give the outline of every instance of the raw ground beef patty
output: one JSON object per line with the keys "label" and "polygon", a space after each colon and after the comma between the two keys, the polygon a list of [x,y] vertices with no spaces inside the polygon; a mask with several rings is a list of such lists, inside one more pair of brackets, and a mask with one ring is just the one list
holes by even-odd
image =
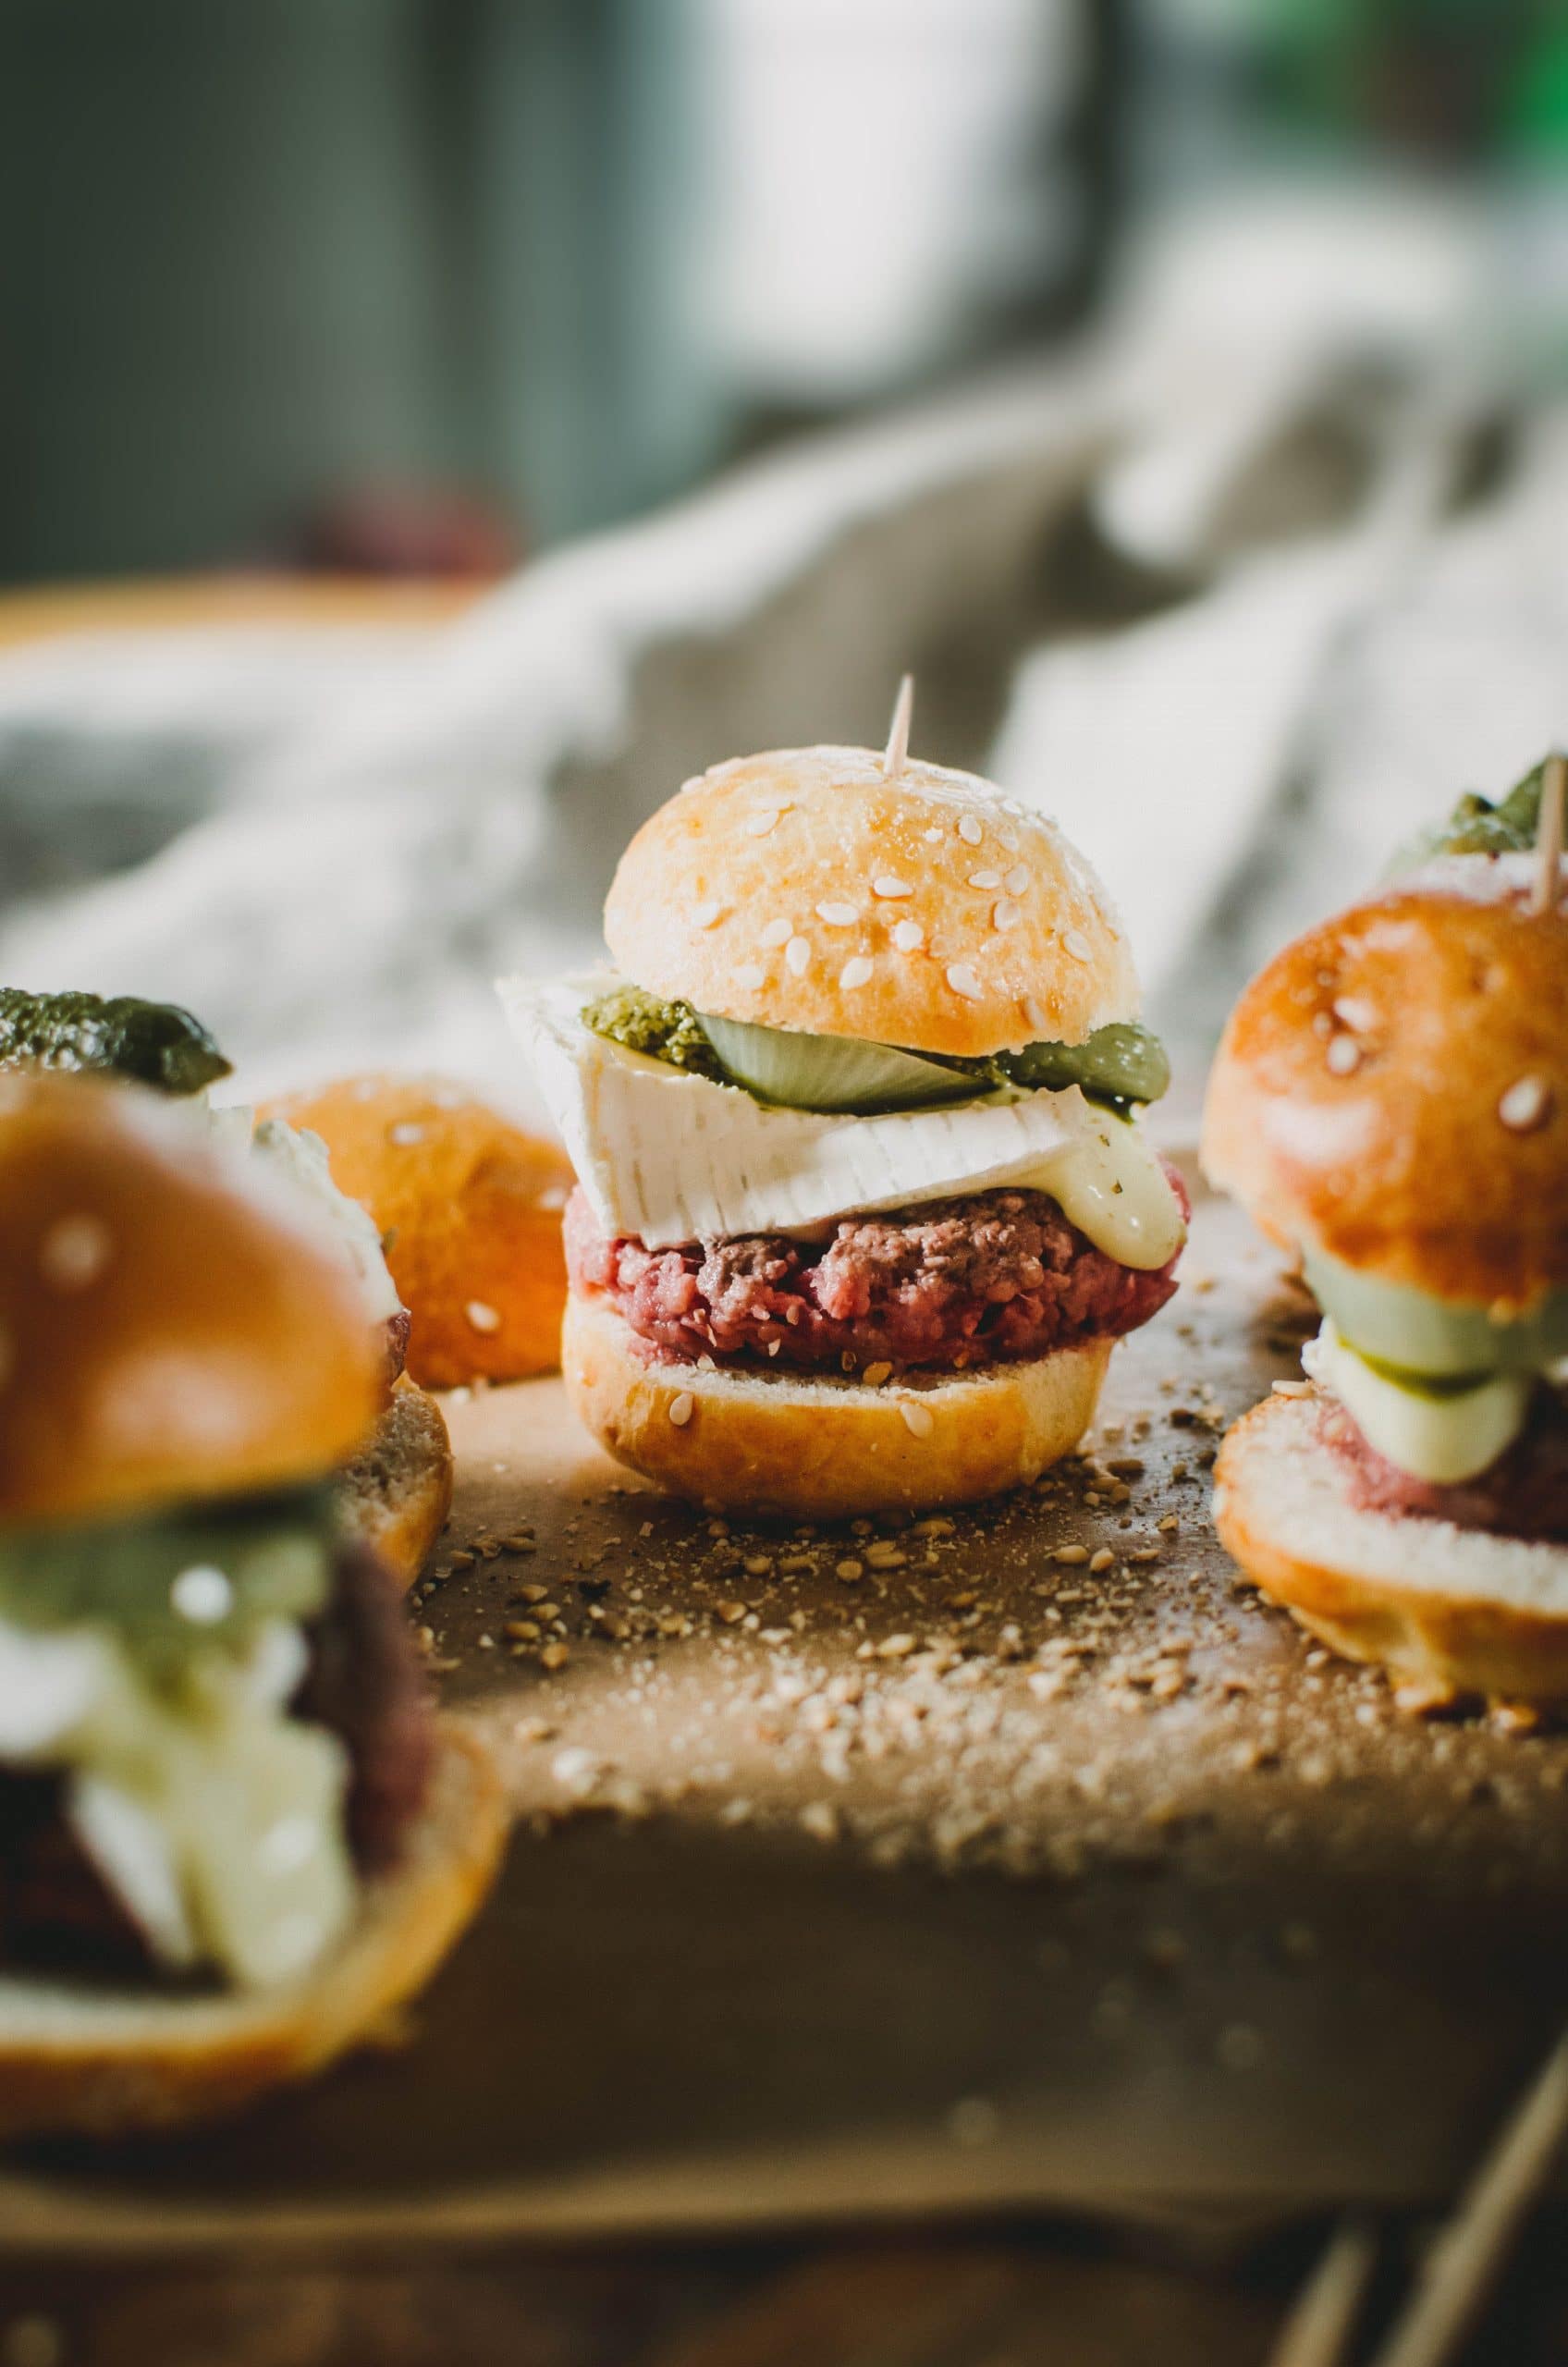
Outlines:
{"label": "raw ground beef patty", "polygon": [[1349,1470],[1352,1500],[1362,1510],[1448,1521],[1457,1526],[1536,1540],[1568,1540],[1568,1409],[1561,1393],[1544,1385],[1537,1389],[1525,1429],[1492,1466],[1467,1481],[1444,1485],[1421,1481],[1387,1460],[1368,1443],[1351,1416],[1337,1400],[1325,1396],[1320,1421],[1321,1435]]}
{"label": "raw ground beef patty", "polygon": [[871,1364],[954,1371],[1038,1357],[1089,1339],[1118,1336],[1145,1323],[1173,1294],[1175,1257],[1156,1272],[1118,1265],[1071,1224],[1054,1200],[1037,1190],[1006,1189],[839,1220],[819,1241],[772,1233],[714,1239],[653,1252],[635,1239],[603,1234],[581,1189],[573,1194],[564,1217],[567,1259],[574,1291],[610,1303],[654,1355],[670,1359],[767,1362],[798,1369],[863,1370]]}

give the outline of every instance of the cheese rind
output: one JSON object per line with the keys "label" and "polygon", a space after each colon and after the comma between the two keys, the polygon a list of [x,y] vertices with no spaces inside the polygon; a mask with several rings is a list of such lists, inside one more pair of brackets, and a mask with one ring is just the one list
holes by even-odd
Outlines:
{"label": "cheese rind", "polygon": [[1145,1270],[1163,1267],[1185,1237],[1180,1205],[1162,1166],[1138,1129],[1087,1102],[1078,1089],[992,1094],[954,1108],[859,1116],[778,1109],[594,1035],[581,1023],[580,1008],[600,980],[542,987],[525,979],[500,981],[501,998],[601,1228],[661,1249],[699,1238],[811,1230],[845,1214],[895,1208],[1012,1184],[1048,1191],[1090,1240],[1122,1264]]}

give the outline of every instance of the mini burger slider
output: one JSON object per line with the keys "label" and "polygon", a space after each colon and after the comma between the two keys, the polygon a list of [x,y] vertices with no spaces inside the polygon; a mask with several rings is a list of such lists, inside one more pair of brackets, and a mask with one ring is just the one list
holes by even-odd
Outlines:
{"label": "mini burger slider", "polygon": [[203,1024],[182,1008],[129,997],[105,999],[85,992],[41,994],[0,987],[0,1073],[18,1071],[120,1077],[149,1088],[189,1117],[191,1141],[256,1163],[296,1197],[306,1217],[352,1281],[381,1365],[382,1402],[376,1426],[337,1481],[347,1519],[408,1584],[420,1573],[450,1509],[453,1457],[440,1408],[403,1372],[410,1326],[373,1220],[333,1181],[325,1146],[314,1133],[241,1105],[208,1106],[207,1088],[230,1075],[230,1065]]}
{"label": "mini burger slider", "polygon": [[[1568,925],[1556,848],[1525,852],[1540,802],[1539,774],[1498,809],[1469,799],[1433,860],[1288,947],[1250,987],[1231,1019],[1210,1081],[1202,1147],[1207,1174],[1242,1201],[1271,1237],[1297,1253],[1325,1320],[1304,1355],[1310,1388],[1272,1397],[1233,1429],[1218,1461],[1216,1513],[1224,1543],[1259,1585],[1345,1653],[1384,1662],[1416,1690],[1542,1702],[1568,1699],[1568,1409],[1559,1380],[1568,1351]],[[1513,840],[1503,823],[1519,802],[1530,807]]]}
{"label": "mini burger slider", "polygon": [[510,980],[501,989],[580,1178],[565,1220],[570,1277],[562,1368],[581,1416],[613,1454],[664,1486],[713,1507],[809,1518],[956,1502],[1026,1482],[1077,1444],[1092,1418],[1112,1343],[1170,1298],[1186,1214],[1179,1185],[1147,1145],[1133,1113],[1168,1082],[1161,1048],[1137,1023],[1138,988],[1130,953],[1097,881],[1053,825],[971,776],[903,756],[827,746],[737,759],[691,782],[644,825],[622,858],[608,898],[605,930],[619,975],[545,988]]}
{"label": "mini burger slider", "polygon": [[434,1969],[475,1908],[497,1858],[505,1821],[495,1775],[475,1745],[434,1720],[392,1577],[339,1524],[331,1476],[376,1418],[379,1364],[351,1280],[265,1174],[192,1148],[185,1123],[150,1096],[128,1086],[32,1074],[0,1078],[0,2135],[63,2127],[106,2132],[206,2115],[315,2068],[370,2031]]}

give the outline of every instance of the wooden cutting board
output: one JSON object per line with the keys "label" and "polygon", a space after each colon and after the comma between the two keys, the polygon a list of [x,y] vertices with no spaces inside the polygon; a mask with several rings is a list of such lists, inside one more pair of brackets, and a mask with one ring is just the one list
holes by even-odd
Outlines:
{"label": "wooden cutting board", "polygon": [[14,2244],[135,2248],[494,2233],[582,2235],[1034,2205],[1179,2214],[1287,2211],[1338,2200],[1415,2202],[1445,2189],[1562,2016],[1568,1909],[1568,1738],[1403,1712],[1379,1676],[1331,1662],[1238,1580],[1208,1522],[1208,1468],[1222,1424],[1294,1367],[1304,1312],[1242,1219],[1200,1196],[1180,1300],[1117,1354],[1094,1455],[1020,1496],[937,1523],[809,1536],[717,1523],[646,1492],[588,1444],[554,1381],[475,1395],[449,1409],[461,1474],[454,1521],[418,1606],[445,1700],[488,1730],[508,1768],[521,1823],[497,1896],[422,2006],[406,2049],[362,2058],[229,2129],[114,2150],[36,2149],[0,2175],[0,2221]]}

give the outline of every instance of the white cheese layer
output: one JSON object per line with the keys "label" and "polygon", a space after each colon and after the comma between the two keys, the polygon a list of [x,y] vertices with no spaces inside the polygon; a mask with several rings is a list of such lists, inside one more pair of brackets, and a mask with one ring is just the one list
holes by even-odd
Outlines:
{"label": "white cheese layer", "polygon": [[1153,1270],[1166,1264],[1185,1237],[1180,1205],[1162,1166],[1137,1127],[1100,1111],[1075,1088],[993,1096],[958,1107],[857,1117],[765,1107],[744,1091],[688,1073],[593,1034],[578,1015],[593,987],[577,981],[549,987],[517,979],[499,982],[501,998],[601,1228],[661,1249],[703,1237],[812,1229],[838,1217],[1015,1184],[1047,1191],[1096,1245],[1126,1267]]}
{"label": "white cheese layer", "polygon": [[161,1959],[178,1968],[212,1962],[240,1985],[266,1986],[304,1973],[346,1928],[354,1911],[355,1882],[344,1835],[345,1757],[335,1736],[288,1716],[286,1706],[303,1672],[306,1647],[298,1628],[281,1622],[263,1631],[244,1662],[214,1650],[191,1666],[178,1696],[153,1689],[106,1629],[31,1630],[0,1621],[0,1760],[63,1770],[67,1778],[67,1815],[81,1845]]}
{"label": "white cheese layer", "polygon": [[375,1224],[365,1209],[337,1187],[330,1173],[326,1146],[315,1133],[275,1120],[256,1121],[253,1110],[242,1104],[202,1110],[212,1139],[221,1149],[251,1154],[303,1207],[309,1222],[355,1277],[369,1322],[380,1326],[400,1312],[400,1299],[387,1267]]}
{"label": "white cheese layer", "polygon": [[1529,1375],[1495,1374],[1469,1389],[1440,1392],[1404,1387],[1390,1375],[1369,1364],[1344,1342],[1331,1318],[1303,1351],[1303,1366],[1312,1379],[1340,1399],[1371,1447],[1403,1472],[1428,1484],[1455,1484],[1472,1478],[1490,1466],[1520,1433],[1525,1420],[1532,1386]]}

